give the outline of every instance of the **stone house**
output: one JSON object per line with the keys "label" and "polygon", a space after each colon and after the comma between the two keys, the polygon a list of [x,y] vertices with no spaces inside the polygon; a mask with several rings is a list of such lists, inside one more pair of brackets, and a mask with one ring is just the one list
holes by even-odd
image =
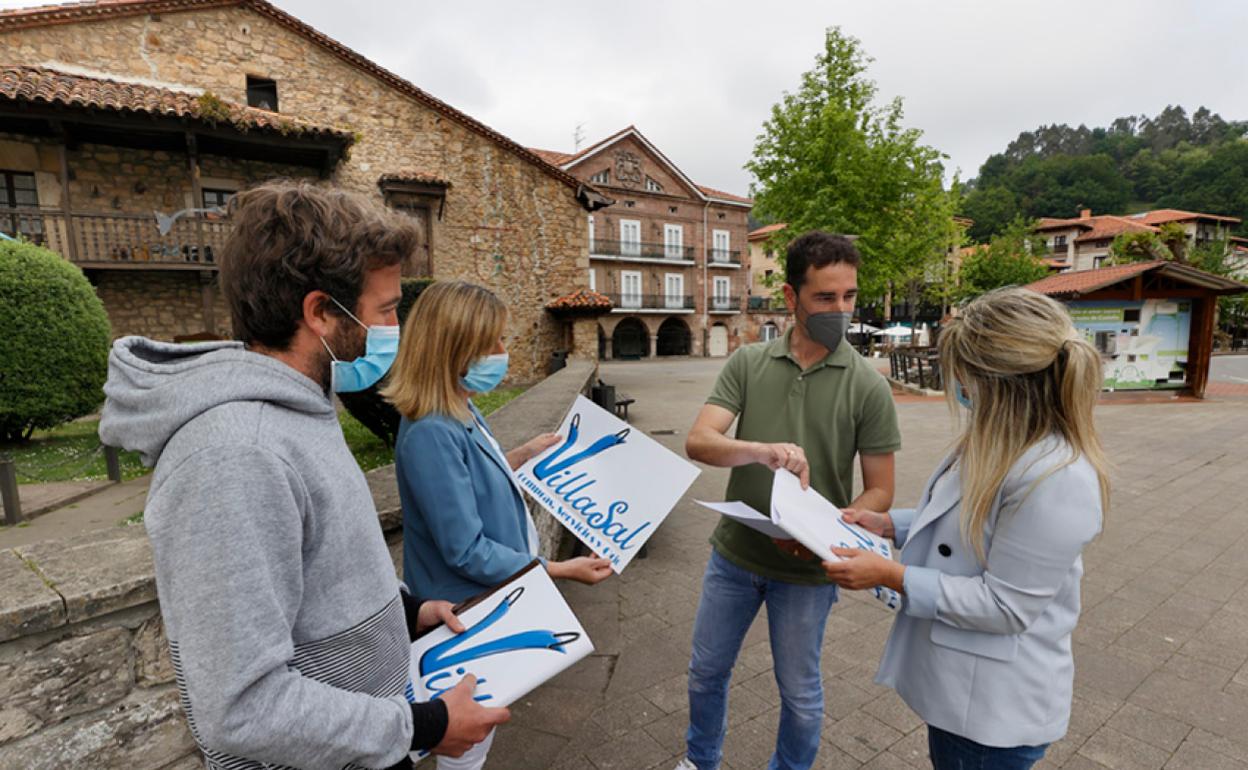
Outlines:
{"label": "stone house", "polygon": [[750,277],[750,289],[747,305],[747,317],[746,342],[768,341],[783,334],[792,320],[778,291],[784,280],[783,270],[770,243],[772,236],[786,228],[787,224],[782,222],[763,226],[749,232],[747,238],[749,249]]}
{"label": "stone house", "polygon": [[745,341],[743,315],[749,290],[749,259],[743,259],[752,200],[696,184],[636,129],[632,125],[576,153],[533,150],[552,164],[611,196],[615,202],[587,217],[589,256],[587,287],[610,298],[615,308],[600,320],[599,354],[604,357],[640,358],[666,355],[725,356]]}
{"label": "stone house", "polygon": [[106,305],[116,335],[141,334],[162,338],[228,333],[228,316],[217,292],[215,256],[231,225],[215,211],[237,190],[272,177],[311,177],[367,194],[420,220],[427,238],[404,271],[409,275],[467,279],[491,287],[512,309],[507,334],[516,382],[541,378],[554,352],[574,335],[544,305],[583,286],[589,263],[587,214],[609,202],[580,179],[263,0],[117,0],[0,11],[0,229],[45,243],[82,267]]}
{"label": "stone house", "polygon": [[1218,240],[1231,241],[1231,231],[1242,221],[1234,217],[1170,209],[1152,210],[1129,215],[1093,215],[1090,209],[1083,209],[1077,218],[1041,218],[1034,231],[1045,238],[1048,249],[1044,256],[1049,266],[1058,271],[1077,271],[1100,268],[1109,261],[1112,242],[1118,234],[1134,232],[1159,232],[1162,225],[1172,223],[1180,225],[1187,234],[1190,245],[1196,247]]}

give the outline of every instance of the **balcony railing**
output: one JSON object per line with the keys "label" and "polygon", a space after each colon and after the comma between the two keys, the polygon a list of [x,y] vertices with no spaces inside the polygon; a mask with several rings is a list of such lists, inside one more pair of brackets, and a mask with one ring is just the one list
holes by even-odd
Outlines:
{"label": "balcony railing", "polygon": [[670,294],[644,294],[622,293],[609,293],[607,294],[616,309],[655,310],[691,310],[695,309],[694,297],[690,295]]}
{"label": "balcony railing", "polygon": [[747,308],[749,312],[767,313],[776,312],[787,312],[787,307],[783,299],[779,299],[767,296],[755,296],[748,296]]}
{"label": "balcony railing", "polygon": [[739,267],[741,264],[741,252],[737,250],[712,249],[707,250],[707,257],[709,265],[713,266],[717,264],[734,266]]}
{"label": "balcony railing", "polygon": [[731,295],[727,296],[719,295],[713,295],[710,299],[710,309],[713,311],[740,311],[741,307],[741,297],[737,295]]}
{"label": "balcony railing", "polygon": [[154,214],[75,212],[71,214],[52,209],[0,209],[0,232],[21,237],[48,248],[75,262],[90,266],[140,267],[147,263],[154,267],[213,265],[233,226],[227,220],[199,215],[186,215],[174,220],[166,234],[161,234]]}
{"label": "balcony railing", "polygon": [[602,257],[658,259],[685,260],[690,261],[694,260],[694,251],[692,247],[634,241],[605,240],[595,238],[590,243],[590,251],[591,255]]}

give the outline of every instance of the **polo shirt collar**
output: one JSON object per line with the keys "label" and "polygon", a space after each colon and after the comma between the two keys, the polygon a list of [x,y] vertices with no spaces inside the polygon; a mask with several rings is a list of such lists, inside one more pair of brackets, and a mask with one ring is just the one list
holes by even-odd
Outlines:
{"label": "polo shirt collar", "polygon": [[[852,347],[845,339],[835,351],[810,367],[810,371],[816,370],[825,366],[831,366],[839,368],[846,368],[851,365],[855,353]],[[794,327],[790,326],[783,335],[768,343],[767,354],[773,358],[788,358],[800,367],[797,360],[791,355],[790,340]]]}

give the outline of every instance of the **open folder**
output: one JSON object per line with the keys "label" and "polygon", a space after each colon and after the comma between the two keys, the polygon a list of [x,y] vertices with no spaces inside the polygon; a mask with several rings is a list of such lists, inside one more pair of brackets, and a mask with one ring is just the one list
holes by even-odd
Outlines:
{"label": "open folder", "polygon": [[[701,505],[731,518],[772,538],[796,540],[821,559],[827,561],[842,560],[832,552],[831,547],[854,548],[871,551],[891,559],[893,550],[891,542],[886,538],[871,533],[859,526],[844,521],[842,511],[812,488],[802,489],[798,477],[784,469],[777,469],[773,481],[770,517],[739,501],[718,503],[697,501]],[[898,611],[902,598],[896,591],[882,586],[870,590],[889,610]]]}
{"label": "open folder", "polygon": [[[475,699],[486,706],[506,707],[591,653],[594,645],[538,560],[534,561],[507,581],[457,606],[454,611],[467,630],[457,635],[441,624],[420,634],[411,645],[410,680],[407,696],[410,702],[422,702],[438,698],[470,673],[477,677]],[[414,760],[426,755],[422,752],[411,754]]]}

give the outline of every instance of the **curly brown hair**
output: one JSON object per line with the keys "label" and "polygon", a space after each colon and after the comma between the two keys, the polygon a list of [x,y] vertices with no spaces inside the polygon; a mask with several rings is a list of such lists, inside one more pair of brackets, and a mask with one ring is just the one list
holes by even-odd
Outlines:
{"label": "curly brown hair", "polygon": [[[303,313],[303,300],[309,292],[320,290],[337,299],[345,308],[355,309],[368,271],[401,263],[415,253],[420,235],[413,221],[358,194],[304,181],[275,180],[245,191],[231,198],[229,209],[233,229],[221,252],[219,284],[231,314],[234,337],[249,345],[256,344],[275,350],[287,350]],[[327,311],[341,315],[337,307],[328,302]]]}

